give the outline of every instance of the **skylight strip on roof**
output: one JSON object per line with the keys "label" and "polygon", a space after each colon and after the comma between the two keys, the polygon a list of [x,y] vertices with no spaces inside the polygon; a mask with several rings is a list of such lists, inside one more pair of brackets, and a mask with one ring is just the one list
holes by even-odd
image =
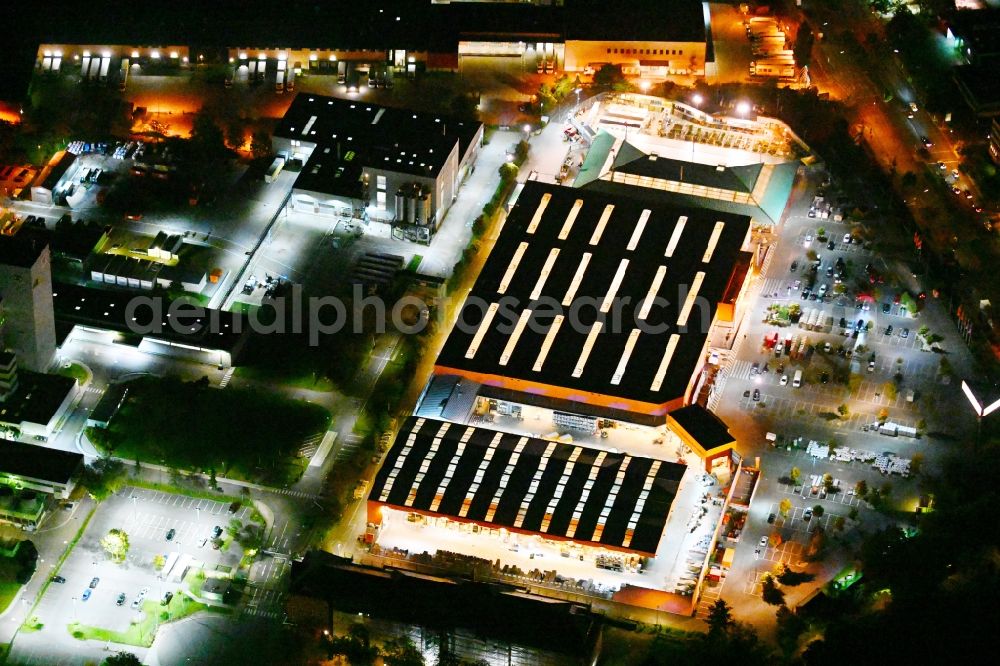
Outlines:
{"label": "skylight strip on roof", "polygon": [[645,497],[647,497],[661,465],[661,461],[657,460],[653,463],[647,475],[643,485],[643,494],[640,495],[640,499],[635,506],[631,517],[627,525],[625,537],[622,543],[623,547],[629,547],[633,536],[636,525],[644,507]]}
{"label": "skylight strip on roof", "polygon": [[565,307],[570,306],[581,283],[592,255],[591,253],[583,253],[581,261],[563,299],[561,304]]}
{"label": "skylight strip on roof", "polygon": [[373,118],[371,124],[376,125],[379,121],[386,110],[386,108],[382,106],[377,112]]}
{"label": "skylight strip on roof", "polygon": [[525,242],[521,242],[518,246],[504,275],[497,291],[501,294],[505,293],[513,277],[524,254],[529,247],[529,243]]}
{"label": "skylight strip on roof", "polygon": [[435,512],[437,511],[451,481],[458,464],[463,454],[468,440],[471,434],[475,432],[475,427],[469,425],[459,442],[456,451],[449,464],[445,474],[441,481],[430,506],[430,511]]}
{"label": "skylight strip on roof", "polygon": [[380,501],[386,502],[393,486],[396,476],[403,465],[408,455],[417,436],[417,432],[418,428],[414,428],[409,434],[406,444],[394,463],[393,469],[390,473],[389,477],[384,486],[380,495]]}
{"label": "skylight strip on roof", "polygon": [[616,296],[622,282],[629,263],[629,259],[622,259],[610,286],[601,304],[600,311],[604,313],[608,312]]}
{"label": "skylight strip on roof", "polygon": [[621,358],[611,381],[611,385],[619,385],[624,374],[627,365],[640,333],[640,329],[636,328],[631,331]]}
{"label": "skylight strip on roof", "polygon": [[650,388],[651,391],[659,391],[663,382],[666,372],[680,339],[680,335],[674,332],[670,337],[656,374]]}
{"label": "skylight strip on roof", "polygon": [[706,250],[702,260],[705,263],[709,263],[720,238],[725,225],[725,223],[721,221],[717,221],[712,232],[707,244]]}
{"label": "skylight strip on roof", "polygon": [[600,451],[592,464],[588,474],[588,481],[574,510],[565,536],[570,538],[574,537],[578,524],[592,488],[592,484],[600,470],[604,460],[607,455],[607,451]]}
{"label": "skylight strip on roof", "polygon": [[[476,476],[480,481],[492,458],[503,434],[502,432],[496,432],[486,451],[484,456],[479,465]],[[478,481],[474,481],[467,491],[461,508],[459,512],[459,517],[466,517],[470,508],[472,500],[478,490]]]}
{"label": "skylight strip on roof", "polygon": [[545,283],[558,256],[560,251],[559,248],[552,248],[542,268],[535,286],[530,295],[530,300],[535,300],[539,298]]}
{"label": "skylight strip on roof", "polygon": [[534,234],[544,214],[544,212],[551,198],[551,193],[544,193],[540,200],[532,219],[525,231],[529,234]]}
{"label": "skylight strip on roof", "polygon": [[602,235],[614,209],[614,204],[608,204],[605,207],[600,217],[596,228],[595,229],[589,242],[590,245],[596,245],[600,242]]}
{"label": "skylight strip on roof", "polygon": [[507,364],[532,313],[532,309],[525,309],[522,312],[508,341],[500,358],[499,365],[504,366]]}
{"label": "skylight strip on roof", "polygon": [[654,300],[661,286],[667,270],[666,266],[659,266],[649,289],[640,309],[638,316],[638,320],[644,321],[648,315],[651,309],[654,304]]}
{"label": "skylight strip on roof", "polygon": [[407,498],[405,502],[405,506],[411,506],[416,499],[416,495],[430,465],[439,450],[442,437],[446,434],[450,426],[450,422],[445,422],[439,429],[432,441],[431,447],[421,462],[421,466],[418,473],[416,474]]}
{"label": "skylight strip on roof", "polygon": [[535,495],[536,490],[552,454],[557,446],[557,442],[549,442],[546,449],[541,458],[541,461],[533,476],[529,486],[529,490],[522,500],[514,523],[514,527],[519,528],[522,526],[527,510]]}
{"label": "skylight strip on roof", "polygon": [[547,332],[539,353],[533,366],[533,371],[537,372],[541,371],[547,356],[554,342],[555,338],[564,319],[564,315],[556,315],[551,326]]}
{"label": "skylight strip on roof", "polygon": [[490,328],[491,323],[497,312],[499,307],[499,303],[491,303],[487,309],[483,319],[479,326],[465,355],[466,360],[474,358],[483,339]]}
{"label": "skylight strip on roof", "polygon": [[599,542],[607,519],[612,509],[625,477],[627,469],[632,459],[630,456],[626,456],[622,461],[611,489],[605,501],[605,505],[599,517],[591,541]]}
{"label": "skylight strip on roof", "polygon": [[668,258],[671,258],[679,242],[687,220],[687,216],[680,216],[674,228],[664,256]]}
{"label": "skylight strip on roof", "polygon": [[642,234],[651,213],[650,209],[644,209],[637,223],[627,247],[628,251],[635,251]]}
{"label": "skylight strip on roof", "polygon": [[698,293],[706,274],[700,271],[695,275],[677,321],[677,326],[682,327],[686,326],[688,318],[696,300]]}
{"label": "skylight strip on roof", "polygon": [[498,486],[491,501],[485,518],[486,522],[492,522],[496,512],[500,498],[505,490],[511,474],[516,466],[520,456],[524,448],[529,441],[529,437],[522,437],[518,442],[503,472]]}
{"label": "skylight strip on roof", "polygon": [[575,447],[567,461],[559,480],[546,508],[540,529],[541,532],[547,532],[553,512],[556,506],[561,498],[561,494],[575,466],[577,460],[582,452],[581,447]]}
{"label": "skylight strip on roof", "polygon": [[307,136],[318,118],[317,116],[313,115],[307,122],[302,131],[302,136]]}
{"label": "skylight strip on roof", "polygon": [[583,203],[583,199],[576,199],[567,216],[563,226],[558,235],[559,240],[565,240],[568,236],[577,217],[582,207]]}
{"label": "skylight strip on roof", "polygon": [[602,330],[603,322],[597,320],[593,326],[585,341],[576,365],[571,376],[578,378],[582,375],[590,354],[598,336]]}

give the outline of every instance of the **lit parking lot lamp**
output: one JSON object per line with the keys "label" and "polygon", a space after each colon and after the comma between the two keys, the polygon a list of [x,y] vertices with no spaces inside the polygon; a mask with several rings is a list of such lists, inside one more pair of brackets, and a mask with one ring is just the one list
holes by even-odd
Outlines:
{"label": "lit parking lot lamp", "polygon": [[1000,398],[995,399],[993,402],[985,406],[980,401],[975,395],[967,382],[964,379],[961,384],[962,390],[976,414],[977,420],[977,435],[975,443],[975,447],[978,449],[981,437],[982,420],[1000,407]]}

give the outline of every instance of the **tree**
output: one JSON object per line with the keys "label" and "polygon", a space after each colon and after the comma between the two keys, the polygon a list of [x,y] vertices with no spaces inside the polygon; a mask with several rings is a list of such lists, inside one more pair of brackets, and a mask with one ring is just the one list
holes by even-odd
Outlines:
{"label": "tree", "polygon": [[226,532],[232,539],[236,539],[243,527],[243,523],[237,518],[232,518],[229,522],[226,528]]}
{"label": "tree", "polygon": [[787,498],[785,498],[780,501],[779,506],[779,511],[783,518],[787,518],[788,515],[791,510],[792,506],[791,501]]}
{"label": "tree", "polygon": [[100,540],[100,544],[105,551],[110,555],[115,562],[121,563],[125,560],[130,546],[128,534],[121,529],[113,528]]}
{"label": "tree", "polygon": [[777,627],[777,637],[778,643],[782,650],[786,655],[790,655],[794,653],[798,646],[798,639],[807,627],[806,621],[788,608],[787,606],[783,605],[778,608],[776,613]]}
{"label": "tree", "polygon": [[806,557],[817,559],[820,558],[825,544],[825,531],[822,527],[818,527],[811,533],[809,544],[806,551]]}
{"label": "tree", "polygon": [[474,122],[478,121],[478,100],[474,96],[467,94],[459,93],[452,98],[449,105],[449,111],[452,116],[463,122]]}
{"label": "tree", "polygon": [[120,652],[108,657],[102,662],[102,666],[142,666],[142,661],[135,655],[131,653],[123,651]]}
{"label": "tree", "polygon": [[842,403],[844,404],[839,405],[837,409],[838,415],[839,413],[841,417],[846,418],[849,413],[849,409],[847,403]]}
{"label": "tree", "polygon": [[789,477],[791,480],[793,485],[797,485],[801,477],[801,471],[798,467],[794,466],[790,469]]}
{"label": "tree", "polygon": [[770,574],[766,574],[762,580],[762,598],[767,604],[779,606],[784,604],[784,593],[778,586],[774,577]]}
{"label": "tree", "polygon": [[108,458],[102,458],[85,467],[81,476],[81,483],[87,488],[90,495],[97,501],[102,501],[119,490],[124,484],[126,480],[125,466],[122,462]]}
{"label": "tree", "polygon": [[818,518],[823,516],[825,512],[824,506],[816,504],[813,508],[813,512],[814,516]]}
{"label": "tree", "polygon": [[270,136],[265,130],[256,130],[252,135],[250,145],[250,150],[251,154],[254,159],[262,159],[271,155],[272,147]]}
{"label": "tree", "polygon": [[594,74],[593,81],[596,86],[605,87],[612,87],[625,83],[625,78],[621,67],[617,65],[605,64]]}
{"label": "tree", "polygon": [[844,530],[846,522],[844,516],[837,516],[834,521],[833,525],[833,529],[837,532],[841,532]]}
{"label": "tree", "polygon": [[912,456],[910,464],[910,473],[914,475],[920,474],[924,461],[924,453],[917,452]]}
{"label": "tree", "polygon": [[718,598],[710,607],[707,619],[710,634],[723,634],[728,632],[735,622],[732,617],[731,608],[723,599]]}
{"label": "tree", "polygon": [[825,489],[828,493],[832,493],[834,490],[834,480],[831,474],[827,473],[823,475],[822,482]]}
{"label": "tree", "polygon": [[401,636],[396,638],[391,639],[384,644],[382,652],[383,663],[389,666],[424,666],[425,662],[422,654],[409,637],[405,636]]}
{"label": "tree", "polygon": [[215,467],[211,468],[210,467],[209,486],[212,489],[218,489]]}
{"label": "tree", "polygon": [[163,554],[158,554],[154,556],[153,561],[154,568],[158,571],[162,570],[165,565],[166,559]]}
{"label": "tree", "polygon": [[906,171],[901,177],[901,183],[904,188],[910,189],[914,188],[917,184],[917,175],[912,171]]}
{"label": "tree", "polygon": [[815,575],[807,572],[798,572],[791,569],[786,565],[779,565],[775,573],[777,581],[783,585],[792,586],[796,586],[802,583],[809,582],[815,579]]}
{"label": "tree", "polygon": [[811,61],[811,53],[815,38],[811,27],[807,21],[803,21],[799,27],[793,47],[793,53],[795,62],[802,66],[809,65]]}
{"label": "tree", "polygon": [[882,391],[888,399],[893,401],[897,398],[898,394],[898,387],[896,383],[892,381],[888,381],[883,384]]}

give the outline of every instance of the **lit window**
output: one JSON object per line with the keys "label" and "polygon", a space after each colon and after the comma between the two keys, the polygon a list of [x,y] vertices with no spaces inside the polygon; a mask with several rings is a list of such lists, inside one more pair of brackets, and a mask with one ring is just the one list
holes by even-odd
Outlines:
{"label": "lit window", "polygon": [[376,196],[377,208],[381,210],[385,210],[386,206],[386,192],[382,191],[377,191]]}
{"label": "lit window", "polygon": [[386,181],[386,177],[382,175],[377,175],[377,190],[385,190],[387,186]]}

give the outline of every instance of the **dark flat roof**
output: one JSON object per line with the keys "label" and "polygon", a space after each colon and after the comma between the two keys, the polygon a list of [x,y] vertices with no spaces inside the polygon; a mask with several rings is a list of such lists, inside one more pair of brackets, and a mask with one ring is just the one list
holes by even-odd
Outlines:
{"label": "dark flat roof", "polygon": [[383,465],[375,479],[368,499],[408,511],[431,512],[469,521],[655,554],[674,497],[686,468],[680,464],[615,453],[426,418],[410,417],[399,431]]}
{"label": "dark flat roof", "polygon": [[4,440],[0,444],[0,473],[63,484],[68,483],[83,464],[84,458],[80,453],[70,452],[29,444]]}
{"label": "dark flat roof", "polygon": [[295,188],[326,192],[330,186],[340,189],[345,187],[356,188],[361,166],[431,178],[436,178],[457,141],[459,145],[459,159],[474,138],[480,126],[479,122],[463,122],[450,116],[412,111],[365,102],[299,92],[273,133],[278,137],[312,142],[318,145],[297,179]]}
{"label": "dark flat roof", "polygon": [[947,21],[952,33],[961,38],[967,47],[971,49],[973,57],[996,55],[1000,52],[1000,11],[991,7],[977,10],[963,10],[953,12]]}
{"label": "dark flat roof", "polygon": [[750,193],[762,168],[763,164],[754,164],[743,166],[717,166],[671,159],[660,156],[645,155],[636,159],[615,166],[616,171],[722,189],[743,193]]}
{"label": "dark flat roof", "polygon": [[68,377],[31,372],[19,368],[17,374],[18,382],[16,390],[6,401],[0,404],[0,421],[16,424],[26,422],[42,425],[47,425],[74,387],[76,380]]}
{"label": "dark flat roof", "polygon": [[669,416],[673,419],[706,450],[732,443],[736,440],[730,433],[726,424],[713,413],[700,405],[695,404],[670,412]]}
{"label": "dark flat roof", "polygon": [[608,4],[599,0],[567,0],[565,11],[565,32],[567,40],[665,41],[686,42],[705,42],[707,37],[707,26],[702,2],[690,0],[631,0],[625,5]]}
{"label": "dark flat roof", "polygon": [[[453,328],[436,363],[440,367],[487,374],[660,405],[683,396],[694,371],[720,300],[724,297],[751,223],[749,216],[691,208],[670,207],[641,200],[529,181],[518,197],[460,315],[465,325]],[[619,279],[620,325],[615,326],[614,306],[606,313],[604,329],[592,336],[598,308]],[[666,301],[652,306],[642,321],[646,330],[637,333],[643,301],[658,282],[654,295]],[[690,308],[686,331],[678,328],[684,302],[699,280],[696,303]],[[556,305],[564,318],[549,344],[547,354],[539,354],[555,322]],[[483,335],[476,330],[488,316],[487,304],[502,304]],[[564,240],[559,238],[577,200],[583,203]],[[596,245],[591,243],[608,206],[614,206]],[[534,234],[528,230],[544,198],[548,200]],[[515,324],[528,309],[533,310],[517,338]],[[534,291],[551,302],[529,309]],[[633,248],[629,249],[641,218],[649,216]],[[703,259],[718,227],[717,241],[707,263]],[[578,284],[570,307],[562,306],[573,286]],[[548,274],[541,289],[536,288],[548,261]],[[594,342],[589,355],[585,353],[588,337]]]}
{"label": "dark flat roof", "polygon": [[39,233],[23,228],[14,236],[0,235],[0,264],[25,268],[33,266],[47,245],[47,236],[43,233]]}
{"label": "dark flat roof", "polygon": [[975,112],[995,110],[1000,103],[1000,78],[996,74],[996,68],[992,65],[973,64],[954,67],[953,72],[954,77]]}
{"label": "dark flat roof", "polygon": [[[151,297],[163,298],[159,321],[161,332],[151,333],[147,337],[185,344],[204,349],[231,351],[241,344],[242,338],[249,332],[249,325],[239,313],[203,308],[205,315],[197,320],[186,314],[180,320],[187,329],[175,330],[168,317],[171,300],[164,292],[143,292],[93,288],[56,282],[53,286],[53,302],[57,324],[81,324],[140,337],[144,336],[132,332],[136,327],[145,328],[150,326],[153,320],[153,311],[146,304]],[[136,323],[126,322],[126,313],[130,300],[140,299],[141,306],[135,308]],[[219,326],[213,326],[215,320]]]}

